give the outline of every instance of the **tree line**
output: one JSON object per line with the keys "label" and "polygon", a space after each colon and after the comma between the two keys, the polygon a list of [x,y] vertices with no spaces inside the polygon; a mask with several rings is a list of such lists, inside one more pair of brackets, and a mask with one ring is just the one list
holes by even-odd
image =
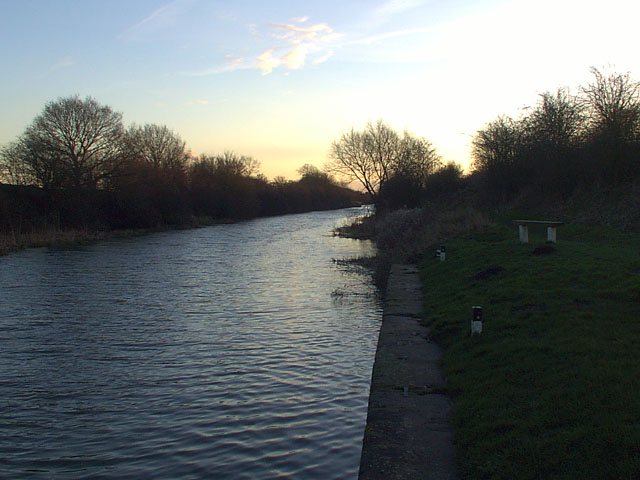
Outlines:
{"label": "tree line", "polygon": [[567,88],[541,94],[535,107],[525,109],[518,119],[503,115],[485,125],[472,138],[472,170],[465,176],[462,167],[454,162],[444,163],[434,147],[429,141],[406,132],[399,134],[381,120],[369,122],[362,131],[351,129],[332,144],[325,170],[359,182],[372,198],[380,211],[463,199],[468,202],[493,206],[522,202],[532,204],[564,202],[579,190],[596,187],[613,191],[640,179],[640,83],[632,79],[629,74],[603,73],[592,67],[593,80],[574,94]]}
{"label": "tree line", "polygon": [[[524,199],[534,203],[564,201],[581,189],[596,186],[612,190],[640,181],[640,84],[627,74],[603,73],[593,67],[593,80],[573,94],[567,87],[541,94],[535,106],[524,109],[518,119],[503,115],[486,124],[471,138],[473,164],[467,176],[456,162],[444,162],[431,142],[406,131],[399,133],[381,120],[368,122],[363,130],[350,129],[331,144],[324,172],[311,165],[302,166],[298,182],[278,177],[269,182],[260,172],[257,160],[230,152],[191,158],[182,139],[164,125],[123,126],[122,115],[90,98],[69,97],[50,102],[18,139],[0,150],[0,177],[6,183],[0,186],[0,219],[4,228],[30,222],[64,227],[123,228],[185,224],[193,218],[236,219],[339,207],[373,201],[380,211],[460,200],[499,206]],[[345,187],[354,182],[360,185],[367,196]]]}
{"label": "tree line", "polygon": [[596,185],[610,189],[623,186],[640,178],[640,83],[632,79],[629,74],[611,73],[607,75],[592,67],[593,80],[573,94],[566,88],[540,94],[538,103],[532,108],[525,109],[519,118],[500,116],[478,131],[472,141],[473,171],[480,179],[486,195],[493,203],[511,201],[519,196],[548,197],[562,200],[571,196],[577,189]]}
{"label": "tree line", "polygon": [[302,166],[299,181],[289,181],[281,177],[270,182],[259,171],[259,161],[230,151],[219,155],[191,156],[180,136],[165,126],[152,124],[124,126],[121,114],[91,98],[73,96],[51,101],[16,140],[0,149],[0,220],[3,229],[30,228],[85,228],[100,229],[145,228],[161,225],[181,225],[193,222],[194,218],[213,220],[243,219],[261,216],[345,207],[366,201],[363,195],[346,187],[331,176],[310,165]]}
{"label": "tree line", "polygon": [[375,122],[369,121],[363,130],[359,131],[352,129],[344,134],[330,146],[329,161],[325,166],[325,171],[345,177],[352,181],[359,182],[375,204],[379,212],[405,207],[414,207],[430,200],[442,200],[456,193],[463,177],[463,168],[454,162],[444,163],[433,144],[428,140],[405,131],[401,134],[379,119]]}

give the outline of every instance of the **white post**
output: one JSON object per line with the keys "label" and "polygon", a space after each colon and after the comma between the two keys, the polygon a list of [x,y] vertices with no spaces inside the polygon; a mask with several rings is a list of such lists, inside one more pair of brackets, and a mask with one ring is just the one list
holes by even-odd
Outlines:
{"label": "white post", "polygon": [[482,306],[473,306],[472,308],[471,331],[471,335],[478,334],[482,334],[482,328],[483,324],[482,319]]}
{"label": "white post", "polygon": [[554,243],[556,243],[556,227],[550,226],[548,226],[547,229],[547,241]]}
{"label": "white post", "polygon": [[446,256],[446,252],[445,247],[446,246],[442,245],[439,251],[440,252],[439,255],[440,261],[445,261]]}
{"label": "white post", "polygon": [[528,243],[528,226],[524,224],[520,224],[519,227],[519,238],[521,243]]}

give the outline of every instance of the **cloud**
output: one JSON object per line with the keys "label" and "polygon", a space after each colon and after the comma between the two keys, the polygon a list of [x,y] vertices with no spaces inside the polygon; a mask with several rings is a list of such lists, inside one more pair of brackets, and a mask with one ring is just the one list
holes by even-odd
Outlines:
{"label": "cloud", "polygon": [[281,34],[274,34],[274,37],[279,38],[289,38],[296,42],[300,42],[306,40],[322,39],[326,35],[331,35],[334,31],[325,23],[322,23],[306,27],[297,26],[293,24],[276,24],[272,25],[273,29],[284,32]]}
{"label": "cloud", "polygon": [[301,44],[288,53],[283,57],[284,64],[291,69],[298,69],[303,67],[310,47],[304,44]]}
{"label": "cloud", "polygon": [[282,60],[273,56],[273,52],[275,51],[275,48],[270,48],[259,56],[257,58],[257,67],[261,70],[263,75],[266,75],[272,73],[273,69],[281,65],[283,62]]}
{"label": "cloud", "polygon": [[315,65],[323,63],[327,61],[334,54],[333,50],[329,50],[326,54],[320,57],[314,59],[311,63]]}
{"label": "cloud", "polygon": [[224,64],[199,70],[178,72],[178,75],[190,77],[196,77],[216,75],[231,72],[236,70],[250,68],[245,62],[244,58],[240,57],[235,57],[232,55],[226,55],[227,62]]}
{"label": "cloud", "polygon": [[135,40],[175,24],[183,11],[187,7],[191,4],[193,0],[175,0],[157,9],[140,21],[118,35],[118,38],[124,40]]}
{"label": "cloud", "polygon": [[368,45],[390,39],[399,37],[416,35],[424,33],[435,29],[432,27],[423,27],[421,28],[415,28],[381,33],[373,35],[357,40],[351,43],[357,44]]}
{"label": "cloud", "polygon": [[420,6],[426,2],[423,0],[389,0],[374,10],[374,15],[380,16],[384,17],[404,12],[415,8]]}
{"label": "cloud", "polygon": [[[276,24],[271,25],[272,32],[271,37],[279,41],[279,46],[269,48],[257,57],[257,68],[261,70],[263,75],[271,74],[275,68],[284,66],[292,70],[303,68],[310,57],[312,64],[319,64],[327,61],[333,54],[332,48],[343,35],[334,32],[332,28],[326,23],[320,23],[307,26],[303,26],[290,23]],[[297,23],[307,22],[308,17],[301,17],[297,19]]]}
{"label": "cloud", "polygon": [[364,16],[361,29],[368,30],[374,29],[382,25],[392,21],[394,16],[402,14],[419,7],[427,3],[425,0],[388,0],[377,7],[369,11]]}
{"label": "cloud", "polygon": [[196,99],[188,102],[186,102],[186,105],[208,105],[209,103],[209,101],[208,100],[200,99]]}
{"label": "cloud", "polygon": [[260,69],[263,75],[267,75],[281,67],[291,70],[302,69],[308,64],[313,65],[318,65],[328,61],[338,49],[356,45],[367,46],[401,37],[407,37],[421,34],[431,31],[434,27],[426,27],[398,29],[385,32],[380,30],[380,26],[390,21],[393,16],[405,13],[424,5],[427,0],[386,0],[382,4],[365,14],[366,18],[365,27],[361,29],[357,33],[353,32],[348,36],[334,31],[327,23],[321,22],[312,24],[308,24],[309,16],[293,17],[289,23],[275,23],[270,26],[271,32],[267,35],[278,42],[267,47],[256,59],[256,68]]}

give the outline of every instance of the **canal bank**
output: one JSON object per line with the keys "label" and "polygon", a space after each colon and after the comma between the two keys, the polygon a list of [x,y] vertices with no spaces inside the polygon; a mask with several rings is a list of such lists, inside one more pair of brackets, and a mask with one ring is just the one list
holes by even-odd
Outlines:
{"label": "canal bank", "polygon": [[449,398],[442,393],[444,379],[440,370],[441,349],[430,341],[429,329],[420,323],[423,313],[421,285],[417,267],[410,265],[393,265],[388,282],[386,298],[372,376],[368,410],[359,475],[360,480],[395,479],[452,479],[456,477],[453,461],[453,432],[450,419],[451,403]]}

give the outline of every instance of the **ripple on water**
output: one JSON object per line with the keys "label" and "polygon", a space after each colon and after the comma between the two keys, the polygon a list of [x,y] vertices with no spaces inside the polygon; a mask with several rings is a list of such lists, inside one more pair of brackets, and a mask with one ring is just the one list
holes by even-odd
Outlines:
{"label": "ripple on water", "polygon": [[[338,269],[331,259],[367,255],[369,245],[326,235],[350,210],[290,216],[105,242],[76,250],[30,250],[0,259],[0,302],[7,311],[0,319],[0,424],[2,475],[11,478],[292,478],[356,478],[367,406],[369,382],[381,312],[371,287],[353,272]],[[349,293],[336,301],[335,290]]]}

